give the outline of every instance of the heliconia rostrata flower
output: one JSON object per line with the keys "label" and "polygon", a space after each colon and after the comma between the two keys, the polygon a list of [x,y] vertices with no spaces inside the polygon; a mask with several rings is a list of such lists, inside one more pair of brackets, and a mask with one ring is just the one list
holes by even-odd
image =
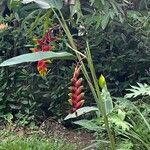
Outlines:
{"label": "heliconia rostrata flower", "polygon": [[[45,52],[53,50],[55,47],[49,44],[52,44],[50,43],[56,41],[57,39],[56,37],[52,36],[53,29],[51,29],[53,28],[49,29],[47,33],[46,33],[42,39],[34,39],[34,43],[35,41],[37,45],[38,46],[34,48],[30,48],[31,51],[34,52],[41,52],[39,51]],[[48,68],[47,70],[47,63],[49,63],[52,61],[48,60],[39,60],[37,64],[37,69],[39,73],[42,77],[46,76],[47,72]]]}
{"label": "heliconia rostrata flower", "polygon": [[70,98],[68,101],[69,101],[69,102],[72,106],[71,113],[76,112],[77,109],[81,108],[84,103],[85,99],[84,101],[84,95],[83,88],[84,88],[82,84],[82,80],[84,80],[78,76],[80,76],[81,69],[81,65],[80,67],[77,63],[77,65],[74,72],[73,78],[71,80],[71,86],[69,87],[70,93],[68,94]]}

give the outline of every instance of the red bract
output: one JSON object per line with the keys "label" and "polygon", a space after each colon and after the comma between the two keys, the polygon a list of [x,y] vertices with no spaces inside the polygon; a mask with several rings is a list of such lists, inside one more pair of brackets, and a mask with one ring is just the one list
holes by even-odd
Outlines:
{"label": "red bract", "polygon": [[50,51],[54,49],[54,46],[46,45],[42,45],[41,49],[43,50],[41,51]]}
{"label": "red bract", "polygon": [[53,29],[51,27],[48,32],[45,34],[44,39],[46,42],[53,42],[58,40],[58,38],[54,37],[53,34]]}
{"label": "red bract", "polygon": [[81,108],[84,103],[84,95],[83,88],[84,88],[82,84],[83,79],[81,78],[79,78],[80,73],[81,69],[81,66],[77,65],[74,72],[73,78],[71,80],[71,84],[72,84],[70,88],[69,86],[70,93],[68,94],[70,98],[68,101],[69,101],[69,102],[72,106],[71,113],[76,112],[77,109]]}
{"label": "red bract", "polygon": [[39,43],[39,46],[45,45],[45,43],[43,39],[38,39],[37,42],[38,45]]}
{"label": "red bract", "polygon": [[39,62],[38,60],[37,68],[39,72],[42,77],[46,75],[47,73],[47,65],[45,61],[44,60],[40,60]]}
{"label": "red bract", "polygon": [[[38,45],[36,48],[31,48],[29,49],[33,52],[41,52],[39,51],[45,52],[53,50],[55,47],[51,45],[50,44],[52,43],[49,43],[57,40],[57,38],[53,36],[52,35],[53,30],[52,28],[48,30],[48,31],[42,39],[37,39],[36,41]],[[49,61],[40,60],[39,62],[38,60],[37,69],[38,71],[42,77],[45,76],[46,76],[47,72],[47,67],[46,62],[47,62]]]}

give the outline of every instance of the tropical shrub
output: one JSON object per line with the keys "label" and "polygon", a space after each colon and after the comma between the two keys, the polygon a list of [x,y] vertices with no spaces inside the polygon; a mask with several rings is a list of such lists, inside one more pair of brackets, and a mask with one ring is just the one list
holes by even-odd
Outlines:
{"label": "tropical shrub", "polygon": [[[0,93],[0,102],[1,118],[6,118],[10,113],[14,116],[10,118],[15,121],[24,125],[28,124],[36,120],[42,121],[49,116],[54,116],[55,118],[62,115],[61,113],[65,106],[61,104],[67,96],[66,91],[68,90],[67,86],[70,81],[70,74],[72,74],[72,64],[67,68],[63,67],[59,68],[58,66],[66,65],[66,62],[52,60],[54,62],[48,65],[49,68],[47,78],[43,78],[39,75],[37,70],[36,63],[25,64],[16,66],[12,66],[11,68],[5,68],[7,67],[0,68],[1,73],[0,78],[0,86],[1,84]],[[53,19],[45,20],[45,23],[43,24],[45,12],[41,10],[36,6],[32,4],[27,6],[26,5],[22,6],[22,4],[14,3],[13,4],[8,1],[9,7],[12,11],[10,14],[6,14],[0,18],[1,26],[0,26],[2,30],[2,24],[6,24],[6,29],[0,31],[0,61],[2,61],[15,56],[31,52],[30,49],[37,45],[33,42],[35,38],[41,38],[45,32],[53,23]],[[63,48],[64,43],[63,39],[57,43],[61,46],[54,48],[58,51]],[[38,16],[35,21],[36,16]],[[40,31],[43,30],[43,33]]]}

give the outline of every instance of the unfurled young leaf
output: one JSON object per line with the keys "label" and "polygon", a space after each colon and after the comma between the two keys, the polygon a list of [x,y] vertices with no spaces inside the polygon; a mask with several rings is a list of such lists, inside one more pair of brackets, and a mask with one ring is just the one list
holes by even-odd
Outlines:
{"label": "unfurled young leaf", "polygon": [[98,83],[101,88],[102,92],[101,90],[101,96],[103,101],[105,105],[106,114],[108,114],[112,112],[113,110],[113,104],[112,99],[110,93],[107,88],[107,84],[104,76],[102,74],[99,78]]}
{"label": "unfurled young leaf", "polygon": [[99,80],[99,85],[102,89],[103,88],[106,86],[106,81],[104,76],[102,75],[100,76],[98,82]]}
{"label": "unfurled young leaf", "polygon": [[104,86],[101,93],[103,101],[104,101],[106,113],[107,114],[111,113],[113,110],[113,104],[111,96],[106,86]]}

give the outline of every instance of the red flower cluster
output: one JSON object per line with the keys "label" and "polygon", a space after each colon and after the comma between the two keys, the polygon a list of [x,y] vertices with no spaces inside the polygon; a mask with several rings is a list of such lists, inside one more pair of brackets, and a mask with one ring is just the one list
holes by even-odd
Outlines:
{"label": "red flower cluster", "polygon": [[81,69],[81,66],[77,65],[74,72],[73,78],[71,80],[71,84],[72,84],[70,88],[69,86],[70,93],[68,94],[70,98],[69,100],[68,100],[70,104],[71,104],[73,108],[71,109],[71,113],[76,112],[76,110],[80,108],[84,103],[84,95],[83,88],[84,88],[82,84],[82,80],[84,79],[80,78],[79,77]]}
{"label": "red flower cluster", "polygon": [[[57,39],[56,37],[52,36],[53,29],[51,29],[53,28],[49,29],[47,33],[46,33],[42,39],[38,39],[36,40],[37,46],[37,47],[29,49],[33,52],[37,52],[41,51],[45,52],[53,50],[55,47],[49,44],[52,42],[56,41]],[[45,76],[46,76],[47,72],[47,65],[46,63],[51,61],[47,60],[39,60],[37,65],[37,69],[38,71],[42,77]]]}

